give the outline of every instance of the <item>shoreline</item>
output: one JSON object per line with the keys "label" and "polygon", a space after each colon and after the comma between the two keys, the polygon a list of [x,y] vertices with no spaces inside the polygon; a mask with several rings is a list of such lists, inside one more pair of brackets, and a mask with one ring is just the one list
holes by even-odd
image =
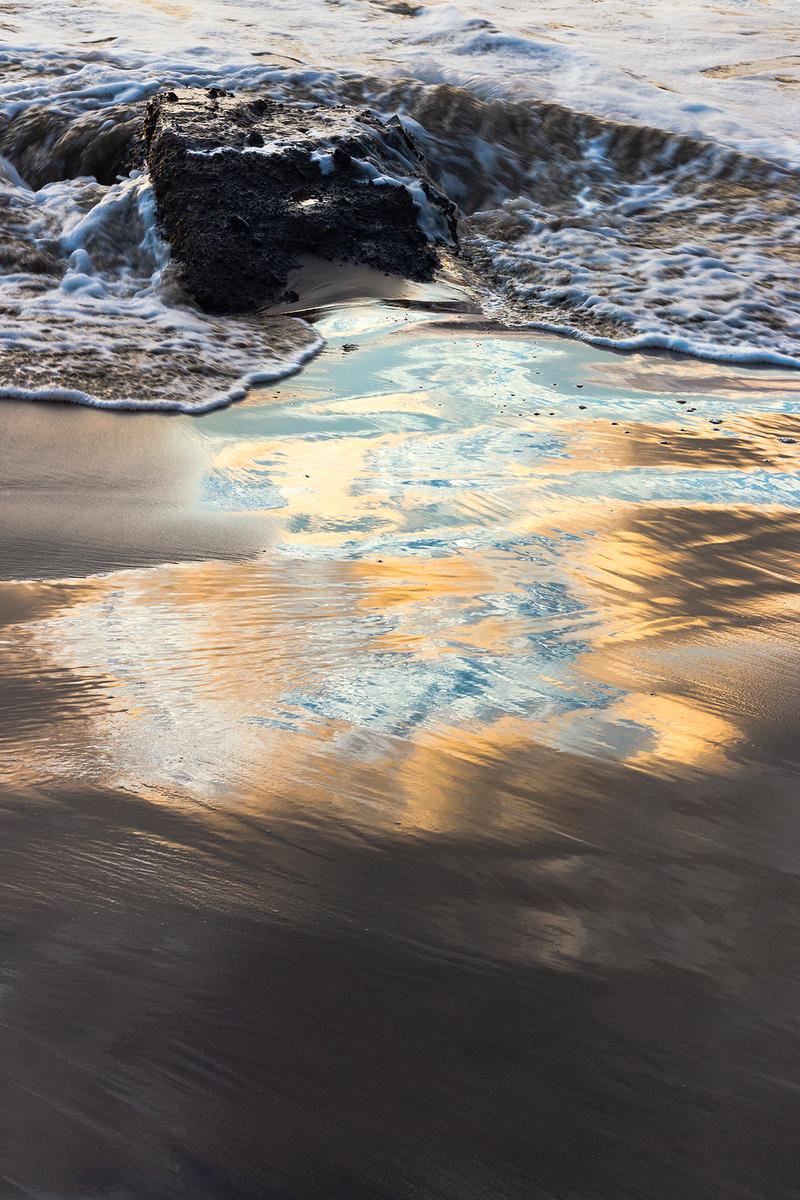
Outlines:
{"label": "shoreline", "polygon": [[[158,561],[157,542],[181,547],[181,558],[247,556],[270,544],[272,516],[243,491],[241,510],[232,496],[226,509],[210,507],[202,495],[217,441],[247,437],[253,415],[262,411],[278,437],[293,403],[359,386],[354,370],[368,350],[371,364],[377,353],[413,362],[418,344],[421,370],[426,366],[428,346],[439,342],[454,356],[462,345],[487,347],[487,379],[491,377],[492,346],[523,374],[519,417],[542,422],[553,419],[560,435],[571,422],[583,445],[593,432],[608,455],[611,442],[632,438],[621,460],[635,467],[637,452],[644,465],[663,441],[672,438],[673,449],[658,451],[661,465],[685,461],[686,453],[716,454],[730,466],[748,438],[751,466],[791,465],[795,441],[800,442],[794,375],[774,368],[710,364],[682,355],[605,351],[569,338],[498,327],[478,314],[451,311],[440,297],[420,304],[419,297],[406,302],[335,303],[313,310],[327,348],[299,373],[267,386],[255,386],[242,401],[196,418],[163,422],[164,413],[116,413],[125,426],[124,437],[107,412],[87,407],[5,400],[0,408],[6,456],[4,558],[8,578],[24,578],[22,567],[25,538],[45,549],[72,535],[76,545],[89,545],[98,536],[115,562],[113,523],[132,531],[131,566],[139,553]],[[500,438],[508,425],[513,403],[498,396],[492,407]],[[761,424],[735,410],[750,397],[757,406]],[[473,364],[470,387],[476,386],[481,368]],[[58,421],[59,435],[53,439],[52,421]],[[355,350],[343,353],[342,346],[354,342]],[[613,401],[614,389],[622,389],[618,404]],[[664,404],[687,401],[665,411]]]}
{"label": "shoreline", "polygon": [[494,334],[461,320],[369,305],[331,310],[320,320],[330,348],[301,374],[197,421],[18,405],[0,408],[9,448],[2,557],[8,571],[10,541],[27,539],[29,582],[0,582],[0,703],[8,752],[0,769],[6,832],[0,852],[10,950],[1,1043],[9,1138],[4,1170],[31,1192],[76,1197],[89,1179],[147,1195],[317,1195],[334,1185],[346,1196],[530,1198],[531,1187],[613,1197],[621,1176],[632,1194],[667,1200],[766,1185],[776,1194],[793,1182],[783,1071],[794,1031],[795,863],[797,572],[800,568],[799,413],[778,379],[680,361],[673,376],[647,356],[613,356],[564,339]]}

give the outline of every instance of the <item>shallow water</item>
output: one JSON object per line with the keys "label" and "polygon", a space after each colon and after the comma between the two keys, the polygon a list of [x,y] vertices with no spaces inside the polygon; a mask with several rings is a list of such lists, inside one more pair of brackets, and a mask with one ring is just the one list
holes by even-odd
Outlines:
{"label": "shallow water", "polygon": [[65,1197],[561,1197],[796,1197],[795,1102],[798,1083],[797,612],[800,419],[793,375],[602,351],[560,339],[500,331],[471,315],[352,300],[316,314],[327,348],[299,376],[199,420],[7,403],[2,412],[7,461],[0,608],[4,720],[3,793],[2,1194]]}

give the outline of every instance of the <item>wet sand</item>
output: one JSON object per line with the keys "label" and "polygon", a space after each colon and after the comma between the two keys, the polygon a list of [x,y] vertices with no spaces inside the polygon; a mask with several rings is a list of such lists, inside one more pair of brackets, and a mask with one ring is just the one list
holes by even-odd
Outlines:
{"label": "wet sand", "polygon": [[0,656],[3,673],[0,1194],[16,1197],[292,1198],[779,1198],[800,1196],[795,1130],[800,1082],[797,577],[800,564],[800,421],[795,377],[660,357],[613,355],[562,340],[499,332],[469,317],[372,304],[331,309],[318,319],[329,348],[300,375],[204,418],[129,416],[45,405],[5,405]]}
{"label": "wet sand", "polygon": [[69,404],[46,404],[4,400],[0,404],[0,438],[3,448],[0,496],[4,517],[0,538],[0,578],[25,580],[82,576],[127,567],[145,567],[156,563],[212,558],[242,558],[265,549],[271,542],[263,521],[257,530],[246,515],[217,512],[201,502],[207,460],[189,425],[158,414],[109,414]]}

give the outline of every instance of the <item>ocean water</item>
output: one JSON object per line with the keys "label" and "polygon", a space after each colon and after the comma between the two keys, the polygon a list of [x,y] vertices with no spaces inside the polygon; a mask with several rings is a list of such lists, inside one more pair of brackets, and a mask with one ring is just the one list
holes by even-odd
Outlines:
{"label": "ocean water", "polygon": [[[792,3],[675,5],[604,3],[568,6],[497,4],[489,15],[475,7],[351,1],[302,4],[12,4],[4,9],[0,63],[0,220],[7,245],[3,258],[3,394],[68,399],[103,405],[202,411],[241,396],[253,380],[295,370],[320,346],[314,331],[296,319],[220,324],[189,310],[177,292],[155,230],[146,181],[114,178],[113,160],[148,96],[166,84],[218,85],[301,103],[349,100],[401,118],[420,141],[435,176],[462,212],[460,271],[477,307],[506,325],[554,330],[622,349],[669,348],[709,360],[794,366],[800,361],[797,100],[797,32]],[[158,362],[145,350],[151,321],[162,327]],[[202,359],[214,368],[201,376],[190,365]]]}
{"label": "ocean water", "polygon": [[[800,1200],[796,1128],[800,1082],[800,850],[798,842],[800,431],[797,318],[797,18],[789,2],[416,4],[411,0],[207,4],[166,0],[7,3],[0,12],[0,1133],[1,1200]],[[203,315],[182,296],[157,228],[148,176],[115,177],[108,167],[151,94],[169,81],[261,91],[300,104],[344,98],[405,120],[461,212],[462,248],[429,286],[309,261],[297,274],[298,305],[235,319]]]}

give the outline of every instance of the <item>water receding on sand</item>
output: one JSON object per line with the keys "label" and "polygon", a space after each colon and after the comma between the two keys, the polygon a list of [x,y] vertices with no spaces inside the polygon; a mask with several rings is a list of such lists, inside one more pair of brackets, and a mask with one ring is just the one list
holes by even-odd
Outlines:
{"label": "water receding on sand", "polygon": [[[245,674],[226,638],[218,667],[245,701],[239,716],[219,714],[220,771],[228,772],[225,739],[345,727],[400,736],[513,716],[555,730],[588,715],[603,727],[619,696],[596,680],[592,663],[599,647],[637,651],[650,632],[690,645],[698,636],[714,638],[735,618],[715,596],[714,554],[733,575],[725,594],[740,621],[744,599],[775,594],[780,606],[790,601],[792,571],[754,563],[789,548],[800,497],[796,477],[800,428],[791,376],[686,367],[676,358],[615,357],[562,341],[503,334],[467,315],[431,318],[412,307],[370,304],[333,308],[316,321],[329,349],[302,377],[206,420],[196,435],[181,427],[98,424],[100,441],[90,489],[99,496],[121,490],[127,530],[147,562],[171,561],[170,542],[150,531],[156,513],[187,522],[186,544],[194,544],[193,526],[227,520],[240,566],[214,562],[134,572],[121,589],[105,574],[90,585],[94,605],[69,606],[51,633],[62,654],[88,636],[99,659],[115,659],[123,642],[138,649],[137,622],[163,592],[167,626],[173,596],[180,614],[197,613],[191,642],[219,697],[227,690],[205,656],[215,656],[216,638],[203,632],[217,591],[231,608],[251,665]],[[11,408],[7,428],[19,462],[19,482],[9,489],[10,539],[29,543],[30,563],[17,559],[10,575],[63,579],[88,573],[79,546],[103,542],[84,473],[73,479],[35,439],[61,412],[23,419]],[[82,532],[48,559],[32,547],[30,512],[45,526],[57,517],[44,503],[59,484],[76,511],[66,525]],[[169,654],[163,663],[172,679],[160,678],[159,642],[149,650],[155,693],[184,690]],[[626,726],[624,754],[653,741],[646,723]],[[312,621],[319,590],[331,592],[309,645],[294,640]],[[131,666],[141,699],[148,671]],[[275,693],[265,685],[277,646]],[[39,462],[39,478],[25,459],[25,446]],[[201,558],[228,558],[224,550],[202,551]],[[711,558],[697,579],[705,545]]]}
{"label": "water receding on sand", "polygon": [[[797,997],[786,955],[795,936],[796,580],[800,542],[797,400],[792,375],[598,351],[563,340],[498,331],[472,316],[371,301],[333,305],[315,317],[328,349],[299,376],[195,423],[85,411],[86,428],[124,430],[130,469],[96,474],[93,496],[42,461],[7,507],[12,528],[36,510],[41,525],[79,531],[48,559],[44,535],[29,542],[31,583],[20,556],[0,594],[7,756],[3,765],[12,941],[7,989],[9,1174],[57,1195],[77,1196],[88,1179],[152,1189],[202,1197],[267,1188],[300,1196],[346,1174],[342,1194],[529,1196],[531,1181],[612,1196],[621,1171],[632,1195],[725,1194],[736,1180],[789,1195],[793,1175],[783,1079],[791,1079]],[[82,541],[103,546],[86,510],[122,515],[130,557],[88,576]],[[170,538],[152,533],[158,508],[203,561],[176,563]],[[26,1128],[44,1129],[54,1150],[32,1156],[23,1135]],[[769,1167],[754,1152],[754,1125],[768,1130]],[[69,412],[28,405],[29,427]],[[164,485],[170,456],[180,466],[181,488]],[[589,1138],[597,1149],[588,1163],[575,1151]],[[152,483],[136,464],[152,459]]]}

